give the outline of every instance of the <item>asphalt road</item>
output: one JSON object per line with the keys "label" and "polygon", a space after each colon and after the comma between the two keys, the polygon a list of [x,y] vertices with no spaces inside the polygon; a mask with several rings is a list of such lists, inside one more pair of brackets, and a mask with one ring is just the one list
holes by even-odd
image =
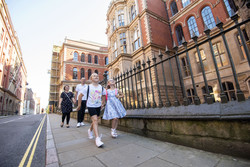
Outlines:
{"label": "asphalt road", "polygon": [[[46,139],[46,119],[44,114],[41,115],[35,115],[15,116],[11,116],[0,119],[0,167],[15,167],[19,166],[22,161],[24,166],[28,166],[27,165],[29,161],[32,167],[45,167]],[[28,154],[25,159],[25,153]]]}

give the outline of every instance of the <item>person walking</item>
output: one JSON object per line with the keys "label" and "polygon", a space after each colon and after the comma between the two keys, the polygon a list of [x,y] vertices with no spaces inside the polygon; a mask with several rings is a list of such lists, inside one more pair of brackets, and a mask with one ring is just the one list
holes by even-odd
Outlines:
{"label": "person walking", "polygon": [[78,99],[79,93],[82,90],[86,87],[85,80],[85,78],[81,78],[81,83],[76,86],[76,92],[75,99],[77,102],[78,105],[78,100],[82,101],[81,102],[81,107],[79,111],[78,110],[77,121],[77,128],[81,127],[79,126],[84,126],[85,124],[83,122],[85,113],[86,105],[86,95],[83,96],[82,99]]}
{"label": "person walking", "polygon": [[113,79],[109,79],[108,81],[108,85],[106,93],[107,101],[103,116],[103,119],[106,120],[112,120],[111,136],[115,139],[118,135],[116,131],[118,124],[119,118],[121,118],[125,116],[126,115],[126,111],[122,104],[118,98],[122,98],[124,94],[115,87],[115,82]]}
{"label": "person walking", "polygon": [[[99,137],[98,126],[98,119],[100,115],[101,106],[102,107],[104,107],[105,102],[105,98],[106,92],[104,88],[99,84],[99,77],[97,73],[93,73],[90,78],[92,82],[92,83],[85,88],[86,89],[81,90],[79,95],[77,99],[81,99],[85,94],[87,97],[87,105],[88,111],[91,117],[92,122],[90,127],[88,130],[88,135],[89,139],[93,139],[94,138],[93,133],[94,132],[96,138],[95,141],[97,147],[99,147],[103,146],[104,143],[101,140],[101,134]],[[81,106],[81,102],[79,100],[78,103],[77,111],[80,110]]]}
{"label": "person walking", "polygon": [[69,91],[69,85],[65,85],[64,87],[64,91],[61,93],[59,103],[59,109],[63,110],[62,111],[62,121],[60,126],[63,127],[65,118],[66,118],[66,127],[69,128],[70,114],[71,111],[72,113],[72,109],[73,107],[72,106],[75,102],[74,96],[72,92]]}

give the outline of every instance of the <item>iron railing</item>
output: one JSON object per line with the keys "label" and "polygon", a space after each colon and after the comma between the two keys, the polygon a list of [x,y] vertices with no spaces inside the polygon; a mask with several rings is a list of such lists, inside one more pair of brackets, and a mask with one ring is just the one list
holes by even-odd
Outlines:
{"label": "iron railing", "polygon": [[[238,24],[238,15],[235,14],[230,18],[234,21],[235,25],[223,30],[223,23],[217,18],[216,22],[217,30],[212,31],[219,31],[212,36],[210,36],[211,30],[205,26],[205,37],[198,42],[198,38],[194,33],[192,36],[193,43],[188,45],[184,38],[182,40],[182,46],[178,47],[174,42],[172,50],[166,48],[165,52],[168,57],[163,59],[163,54],[159,51],[158,58],[154,55],[141,63],[124,71],[113,78],[116,82],[116,86],[123,92],[124,96],[121,100],[126,109],[133,109],[148,108],[176,106],[193,104],[197,105],[201,104],[201,97],[204,103],[211,104],[215,102],[215,99],[210,90],[210,84],[215,82],[219,92],[219,97],[217,98],[217,102],[226,103],[230,100],[228,94],[232,95],[232,99],[240,101],[245,101],[245,97],[249,93],[241,90],[240,84],[238,79],[239,75],[236,70],[240,65],[235,66],[235,62],[233,60],[233,56],[230,50],[225,34],[236,29],[242,43],[246,57],[245,65],[247,63],[247,69],[240,73],[246,73],[249,77],[250,71],[250,57],[248,47],[240,27],[244,25],[250,21],[250,18]],[[229,64],[227,67],[231,74],[226,76],[222,73],[223,69],[219,68],[217,62],[213,47],[212,40],[216,38],[222,38],[222,42],[225,48],[227,57]],[[207,45],[211,54],[214,67],[214,69],[209,72],[205,70],[200,48],[201,45]],[[198,61],[201,71],[201,75],[194,74],[194,64],[191,63],[189,53],[194,51],[197,53]],[[235,87],[236,88],[232,91],[231,87],[228,91],[225,87],[225,78],[231,78]],[[186,58],[186,68],[189,72],[189,75],[184,77],[183,64],[181,65],[180,60],[181,56]],[[197,85],[201,84],[196,82],[199,77],[204,87],[203,94],[201,89],[198,90]],[[100,83],[104,85],[107,83],[107,74],[104,74],[105,79]],[[188,86],[191,91],[186,91]],[[210,73],[214,76],[212,78]]]}

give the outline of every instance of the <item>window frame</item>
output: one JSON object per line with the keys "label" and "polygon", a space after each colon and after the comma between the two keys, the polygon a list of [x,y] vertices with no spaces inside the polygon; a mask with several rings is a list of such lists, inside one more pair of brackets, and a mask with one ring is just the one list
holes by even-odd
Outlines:
{"label": "window frame", "polygon": [[75,51],[73,55],[73,61],[78,61],[78,57],[79,55],[77,51]]}
{"label": "window frame", "polygon": [[176,37],[178,45],[182,45],[182,37],[184,37],[182,26],[180,24],[178,25],[177,25],[175,29]]}
{"label": "window frame", "polygon": [[137,15],[136,6],[135,4],[134,4],[130,6],[130,18],[131,22],[135,19]]}
{"label": "window frame", "polygon": [[108,65],[109,64],[108,60],[108,56],[106,56],[105,59],[105,65]]}
{"label": "window frame", "polygon": [[194,16],[190,16],[188,20],[187,21],[188,28],[190,33],[190,36],[192,39],[193,35],[193,31],[197,37],[198,35],[199,37],[199,31],[196,20]]}
{"label": "window frame", "polygon": [[[213,49],[213,51],[217,65],[218,68],[220,68],[228,65],[229,63],[227,58],[226,55],[224,48],[220,45],[222,45],[221,42],[217,42],[212,45]],[[226,60],[224,64],[223,63],[223,58],[222,58],[223,56],[225,60]],[[216,46],[217,53],[214,49],[215,49],[214,46]],[[219,60],[220,62],[217,61]]]}
{"label": "window frame", "polygon": [[173,0],[170,4],[170,8],[172,16],[173,16],[178,13],[178,8],[175,0]]}
{"label": "window frame", "polygon": [[[190,0],[181,0],[183,8],[184,8],[190,4]],[[184,1],[186,2],[183,2]]]}
{"label": "window frame", "polygon": [[90,54],[88,54],[88,63],[92,63],[92,55]]}
{"label": "window frame", "polygon": [[85,62],[85,54],[83,52],[81,55],[81,62]]}
{"label": "window frame", "polygon": [[[228,101],[232,101],[233,97],[235,102],[236,99],[237,100],[235,89],[235,87],[233,83],[228,81],[226,81],[222,83],[223,90],[226,96]],[[229,89],[230,85],[229,87],[229,83],[232,87],[233,85],[233,89]]]}
{"label": "window frame", "polygon": [[122,53],[127,53],[126,37],[126,33],[124,32],[123,32],[119,34],[120,40],[120,46]]}
{"label": "window frame", "polygon": [[134,51],[138,50],[141,46],[140,41],[140,35],[138,27],[133,33],[133,41],[132,46],[133,44],[133,51]]}
{"label": "window frame", "polygon": [[191,75],[188,62],[187,59],[187,57],[185,56],[181,58],[182,67],[184,76],[187,77]]}
{"label": "window frame", "polygon": [[92,73],[92,70],[90,69],[88,69],[88,79],[89,79]]}
{"label": "window frame", "polygon": [[85,78],[85,69],[83,68],[82,67],[80,73],[81,71],[81,78]]}
{"label": "window frame", "polygon": [[94,57],[94,64],[98,64],[99,62],[98,56],[96,54]]}
{"label": "window frame", "polygon": [[[201,48],[200,53],[204,69],[204,72],[208,71],[209,69],[207,62],[207,55],[206,55],[204,50],[202,49]],[[201,73],[202,71],[202,70],[199,59],[198,54],[199,53],[195,52],[195,57],[198,68],[198,73]]]}
{"label": "window frame", "polygon": [[201,14],[204,25],[205,25],[210,29],[214,29],[212,28],[216,27],[216,25],[215,21],[214,16],[210,7],[208,6],[206,6],[201,10]]}
{"label": "window frame", "polygon": [[118,19],[119,27],[124,26],[125,25],[124,12],[122,9],[118,11]]}
{"label": "window frame", "polygon": [[76,67],[74,67],[73,70],[73,77],[71,77],[75,80],[78,79],[78,74],[77,76],[78,71]]}

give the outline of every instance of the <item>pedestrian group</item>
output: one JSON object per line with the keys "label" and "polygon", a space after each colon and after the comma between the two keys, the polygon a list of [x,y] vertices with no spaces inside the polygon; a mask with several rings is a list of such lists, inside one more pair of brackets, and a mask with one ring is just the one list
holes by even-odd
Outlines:
{"label": "pedestrian group", "polygon": [[64,90],[61,94],[59,102],[59,107],[62,112],[62,117],[61,128],[64,124],[65,117],[67,117],[66,127],[69,128],[70,112],[72,112],[74,103],[78,104],[76,110],[78,112],[77,117],[77,128],[85,125],[83,122],[86,108],[87,106],[88,112],[91,117],[92,122],[90,127],[87,132],[89,139],[93,139],[95,135],[95,142],[97,147],[101,147],[104,143],[101,141],[102,136],[99,132],[98,127],[98,119],[101,113],[101,110],[104,110],[103,116],[102,118],[106,120],[112,120],[111,135],[115,139],[118,135],[116,129],[117,129],[118,123],[119,118],[123,118],[126,114],[126,111],[119,99],[123,97],[123,93],[115,87],[115,81],[112,79],[108,80],[107,89],[106,89],[99,84],[99,77],[97,73],[93,73],[90,77],[90,81],[85,81],[84,77],[81,79],[81,83],[77,85],[75,97],[72,92],[69,91],[69,85],[64,86]]}

